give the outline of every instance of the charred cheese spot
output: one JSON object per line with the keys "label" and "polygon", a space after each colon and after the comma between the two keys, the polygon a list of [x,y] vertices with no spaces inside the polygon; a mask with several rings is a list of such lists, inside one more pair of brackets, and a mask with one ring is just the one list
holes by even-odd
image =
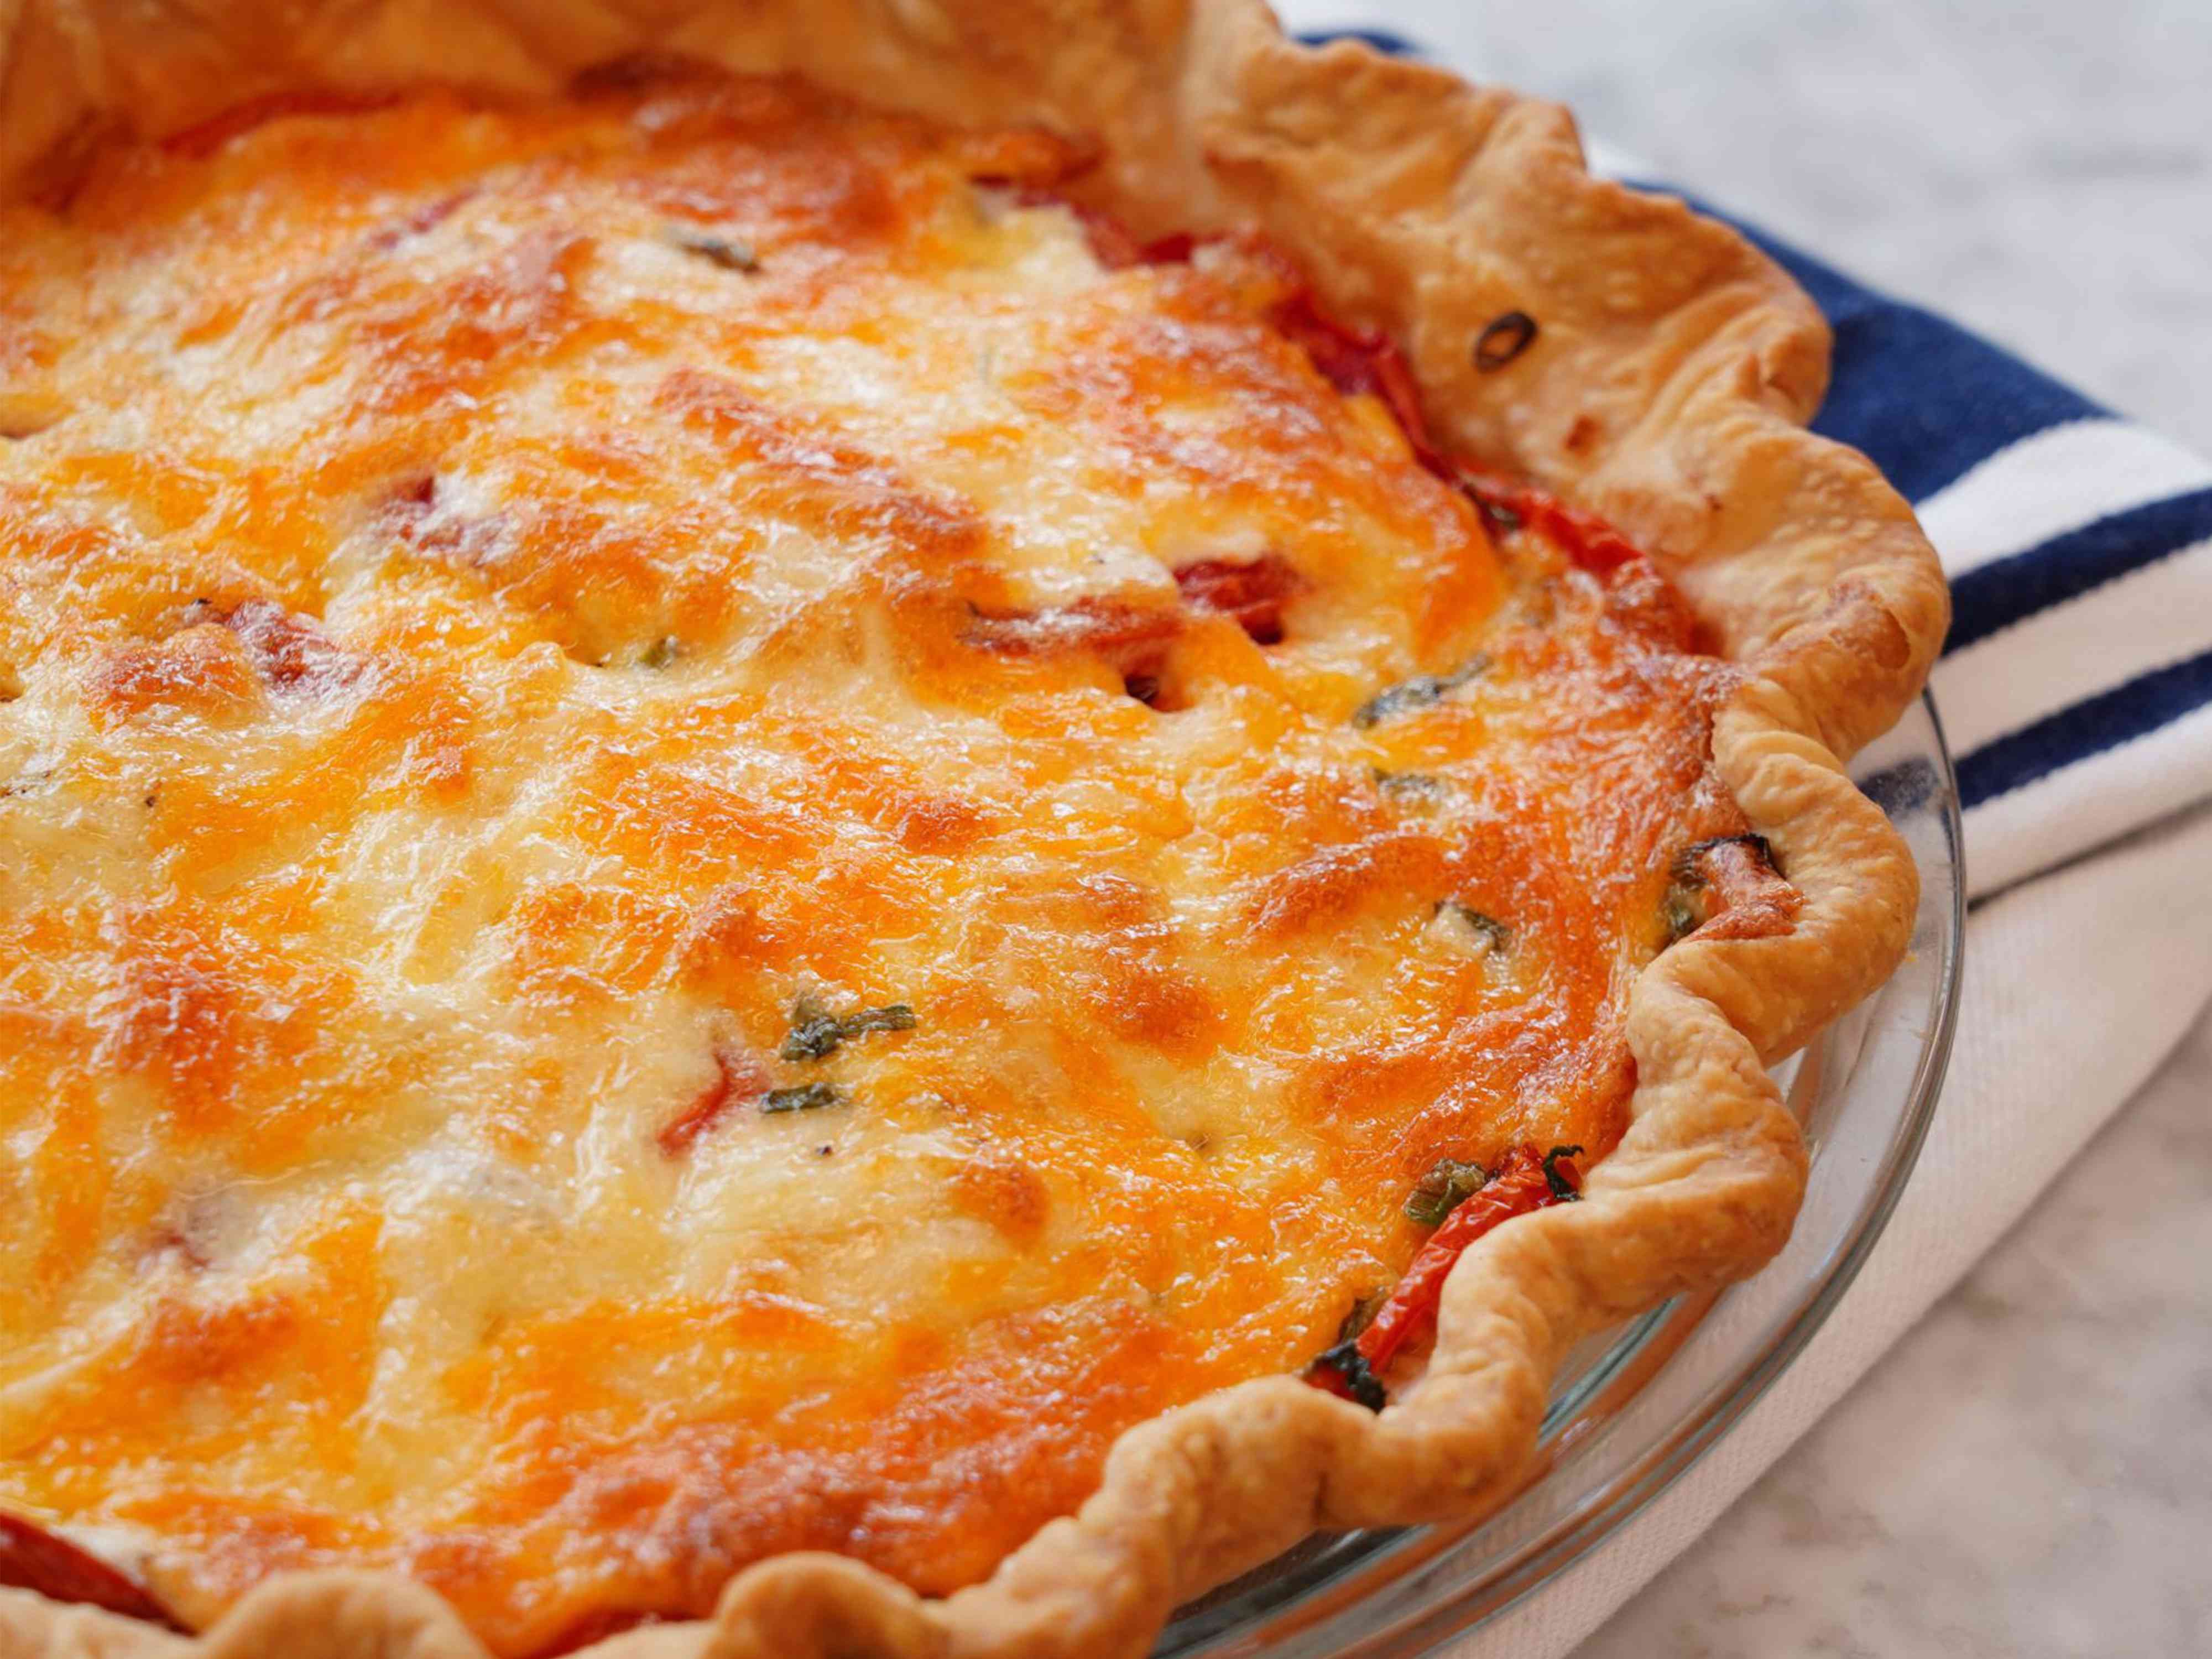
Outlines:
{"label": "charred cheese spot", "polygon": [[[957,1588],[1088,1493],[1121,1429],[1219,1384],[1300,1365],[1418,1246],[1403,1203],[1422,1173],[1522,1142],[1610,1146],[1629,1097],[1622,1000],[1653,951],[1677,851],[1742,831],[1705,758],[1729,670],[1694,655],[1687,612],[1640,560],[1576,561],[1581,520],[1484,517],[1407,439],[1402,364],[1322,319],[1282,261],[1235,241],[1152,248],[1051,193],[1095,156],[1044,133],[947,133],[787,82],[631,64],[555,100],[264,102],[163,145],[97,155],[61,215],[0,215],[0,1511],[122,1547],[161,1601],[199,1625],[288,1566],[386,1565],[431,1583],[503,1656],[645,1617],[705,1613],[732,1572],[778,1549],[842,1549],[933,1592]],[[1747,896],[1738,926],[1789,927],[1787,885],[1723,851],[1700,878]],[[793,1039],[793,1009],[829,1010],[838,1036]]]}

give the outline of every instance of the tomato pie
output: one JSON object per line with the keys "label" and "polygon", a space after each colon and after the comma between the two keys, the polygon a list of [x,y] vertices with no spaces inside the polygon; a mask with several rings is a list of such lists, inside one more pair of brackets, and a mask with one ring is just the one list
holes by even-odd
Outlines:
{"label": "tomato pie", "polygon": [[1317,1529],[1476,1515],[1528,1480],[1549,1370],[1569,1342],[1670,1294],[1753,1272],[1785,1237],[1803,1181],[1801,1138],[1764,1071],[1887,975],[1907,939],[1911,864],[1840,763],[1916,695],[1945,623],[1943,586],[1907,510],[1863,460],[1802,430],[1826,373],[1819,317],[1771,264],[1682,206],[1590,179],[1562,114],[1353,46],[1297,47],[1254,5],[689,4],[631,19],[581,6],[113,8],[32,0],[0,37],[0,1649],[10,1654],[446,1655],[1109,1656],[1139,1653],[1174,1606]]}

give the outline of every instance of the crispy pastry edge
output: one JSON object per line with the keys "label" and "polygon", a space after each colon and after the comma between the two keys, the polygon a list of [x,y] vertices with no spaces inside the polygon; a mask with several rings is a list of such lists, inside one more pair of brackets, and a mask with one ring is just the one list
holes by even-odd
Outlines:
{"label": "crispy pastry edge", "polygon": [[[1406,1524],[1489,1511],[1538,1474],[1535,1437],[1554,1364],[1578,1337],[1672,1295],[1748,1275],[1781,1248],[1802,1196],[1806,1151],[1765,1068],[1883,981],[1908,946],[1917,878],[1905,847],[1841,767],[1917,695],[1948,623],[1943,578],[1906,505],[1861,455],[1804,431],[1826,383],[1829,335],[1808,297],[1738,235],[1675,203],[1590,178],[1565,112],[1346,43],[1313,50],[1287,42],[1257,0],[704,0],[623,11],[588,0],[0,0],[0,176],[11,193],[39,189],[102,133],[169,131],[249,95],[289,86],[372,86],[455,74],[495,87],[543,90],[586,64],[650,48],[799,73],[874,101],[969,124],[1034,121],[1099,137],[1108,158],[1084,187],[1146,232],[1256,225],[1298,259],[1337,313],[1387,331],[1407,349],[1432,422],[1451,447],[1514,467],[1611,519],[1658,557],[1747,680],[1715,721],[1717,767],[1806,901],[1791,933],[1748,941],[1692,938],[1661,955],[1632,988],[1627,1032],[1639,1076],[1627,1136],[1589,1176],[1584,1202],[1543,1210],[1480,1240],[1454,1271],[1426,1376],[1378,1416],[1285,1376],[1245,1382],[1133,1428],[1112,1448],[1100,1490],[1073,1516],[1048,1524],[981,1584],[933,1601],[848,1559],[804,1553],[761,1561],[732,1580],[710,1620],[641,1628],[585,1650],[600,1659],[1133,1659],[1176,1606],[1322,1528]],[[196,1638],[20,1591],[0,1591],[0,1652],[15,1659],[326,1659],[374,1652],[418,1659],[483,1659],[483,1649],[435,1594],[398,1575],[338,1571],[279,1576]],[[1468,349],[1486,322],[1517,308],[1539,320],[1536,341],[1503,370],[1479,373]]]}

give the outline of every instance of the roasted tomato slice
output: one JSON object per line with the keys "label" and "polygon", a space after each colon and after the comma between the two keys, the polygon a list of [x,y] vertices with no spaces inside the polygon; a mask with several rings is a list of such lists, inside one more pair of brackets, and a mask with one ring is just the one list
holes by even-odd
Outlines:
{"label": "roasted tomato slice", "polygon": [[121,1571],[43,1527],[22,1518],[0,1512],[0,1586],[27,1589],[57,1601],[90,1605],[181,1632],[186,1628],[155,1596]]}
{"label": "roasted tomato slice", "polygon": [[1579,1177],[1567,1159],[1583,1150],[1579,1147],[1556,1148],[1543,1155],[1525,1144],[1509,1153],[1486,1182],[1454,1207],[1416,1255],[1374,1318],[1358,1335],[1325,1352],[1306,1370],[1306,1379],[1316,1386],[1379,1411],[1386,1401],[1381,1377],[1410,1340],[1433,1331],[1445,1281],[1462,1254],[1474,1241],[1509,1219],[1579,1197]]}

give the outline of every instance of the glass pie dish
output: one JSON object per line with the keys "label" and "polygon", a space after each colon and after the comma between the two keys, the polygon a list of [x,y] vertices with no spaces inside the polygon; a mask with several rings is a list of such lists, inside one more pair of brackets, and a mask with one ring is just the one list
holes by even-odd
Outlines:
{"label": "glass pie dish", "polygon": [[1562,1368],[1542,1433],[1543,1473],[1508,1506],[1480,1523],[1320,1535],[1180,1610],[1154,1647],[1155,1659],[1229,1659],[1264,1651],[1273,1659],[1400,1659],[1471,1629],[1572,1565],[1648,1504],[1730,1430],[1805,1347],[1852,1282],[1899,1198],[1934,1112],[1951,1048],[1957,1009],[1965,895],[1956,784],[1933,702],[1923,696],[1893,731],[1859,756],[1852,773],[1902,833],[1918,865],[1922,886],[1910,954],[1889,983],[1775,1072],[1807,1131],[1813,1162],[1803,1206],[1785,1249],[1756,1277],[1722,1291],[1676,1299],[1583,1345]]}

